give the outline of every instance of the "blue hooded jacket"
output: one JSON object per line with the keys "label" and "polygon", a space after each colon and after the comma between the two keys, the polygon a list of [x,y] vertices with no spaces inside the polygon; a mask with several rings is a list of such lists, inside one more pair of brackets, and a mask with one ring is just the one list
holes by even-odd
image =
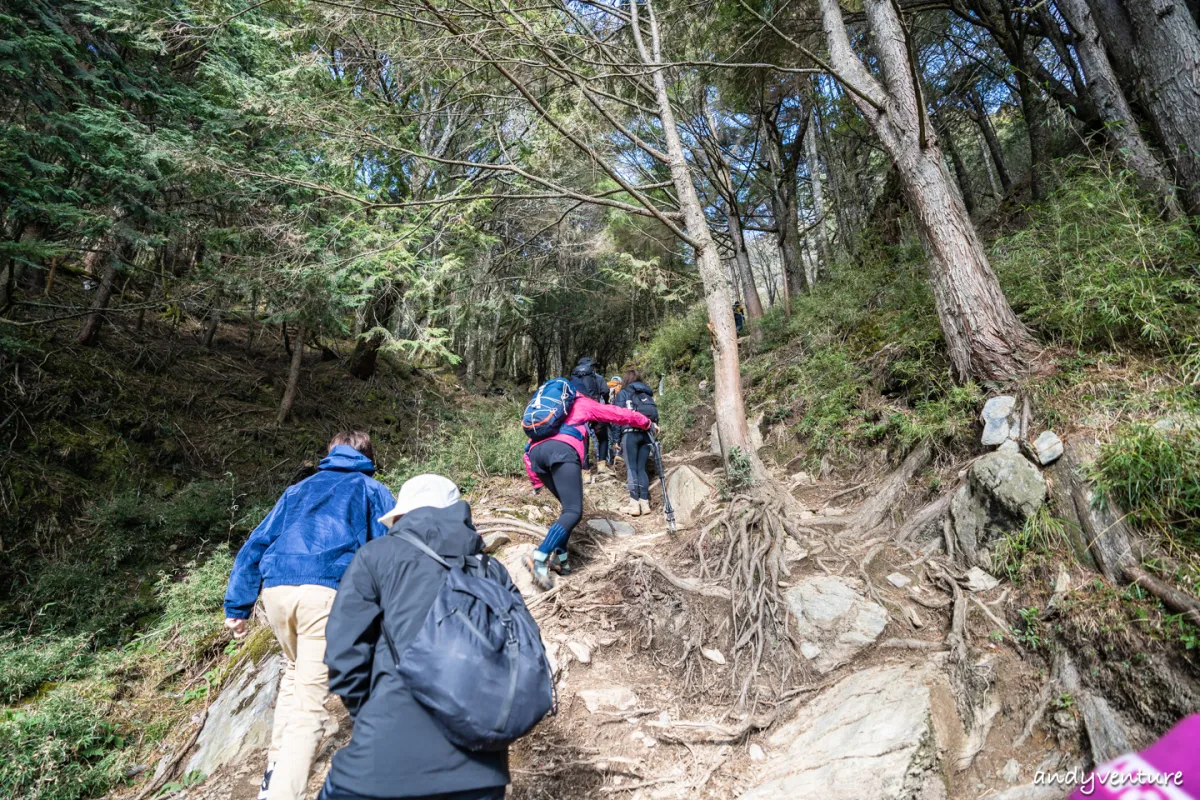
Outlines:
{"label": "blue hooded jacket", "polygon": [[288,488],[269,514],[252,533],[237,555],[224,601],[226,617],[237,619],[248,619],[261,589],[282,585],[318,585],[335,589],[357,550],[371,539],[386,534],[387,528],[376,520],[394,507],[395,502],[390,490],[370,476],[375,472],[373,462],[348,445],[336,445],[320,463],[316,474]]}

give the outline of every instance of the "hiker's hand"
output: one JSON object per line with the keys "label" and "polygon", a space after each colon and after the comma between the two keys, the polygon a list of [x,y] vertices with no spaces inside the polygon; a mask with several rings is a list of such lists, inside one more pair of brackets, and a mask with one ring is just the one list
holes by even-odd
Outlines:
{"label": "hiker's hand", "polygon": [[650,430],[651,433],[654,437],[656,439],[660,438],[661,434],[661,429],[657,423],[651,423]]}
{"label": "hiker's hand", "polygon": [[224,624],[226,629],[231,631],[235,639],[244,638],[247,634],[247,620],[243,619],[226,618]]}

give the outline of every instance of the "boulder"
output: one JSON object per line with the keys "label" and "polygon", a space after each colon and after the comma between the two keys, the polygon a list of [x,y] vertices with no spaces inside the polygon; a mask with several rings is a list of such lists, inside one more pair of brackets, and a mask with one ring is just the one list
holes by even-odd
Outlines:
{"label": "boulder", "polygon": [[[843,579],[831,576],[820,575],[807,578],[788,590],[785,596],[795,618],[802,651],[812,662],[818,672],[827,673],[848,660],[877,639],[887,625],[888,613],[882,606],[867,600]],[[805,643],[819,647],[819,653],[811,647],[804,647]]]}
{"label": "boulder", "polygon": [[689,466],[685,465],[673,471],[667,481],[667,491],[679,525],[689,526],[694,523],[701,508],[715,493],[715,488],[696,470]]}
{"label": "boulder", "polygon": [[990,567],[991,548],[996,540],[1019,529],[1027,518],[1035,513],[1045,503],[1046,483],[1040,471],[1019,453],[998,450],[981,457],[970,468],[967,480],[951,501],[951,513],[956,541],[964,563]]}
{"label": "boulder", "polygon": [[508,534],[501,532],[488,534],[483,537],[484,545],[484,552],[490,554],[494,553],[502,547],[510,543],[511,539]]}
{"label": "boulder", "polygon": [[1044,431],[1037,437],[1032,446],[1033,451],[1041,465],[1046,466],[1059,459],[1064,454],[1064,446],[1062,440],[1052,431]]}
{"label": "boulder", "polygon": [[282,655],[272,655],[260,665],[247,664],[211,705],[204,727],[196,741],[194,753],[184,766],[183,773],[199,772],[204,775],[212,775],[219,767],[236,762],[256,751],[266,749],[270,741],[274,710],[283,663]]}
{"label": "boulder", "polygon": [[793,800],[800,797],[829,800],[946,800],[946,790],[937,756],[929,691],[923,670],[903,667],[875,667],[852,674],[816,697],[768,740],[774,754],[766,764],[763,783],[741,795],[741,800]]}
{"label": "boulder", "polygon": [[970,568],[966,574],[967,580],[965,586],[969,592],[985,592],[995,588],[999,585],[999,580],[993,576],[976,566]]}
{"label": "boulder", "polygon": [[522,562],[523,558],[537,548],[533,543],[522,543],[505,549],[502,555],[501,560],[508,572],[514,584],[526,600],[532,599],[542,591],[533,582],[532,576]]}
{"label": "boulder", "polygon": [[588,520],[586,524],[588,528],[600,534],[621,537],[627,537],[636,534],[636,529],[629,523],[617,520],[601,518]]}

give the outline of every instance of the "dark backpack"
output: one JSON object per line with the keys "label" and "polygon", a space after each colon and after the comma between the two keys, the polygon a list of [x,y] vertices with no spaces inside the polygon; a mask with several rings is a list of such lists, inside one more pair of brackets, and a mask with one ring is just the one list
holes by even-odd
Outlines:
{"label": "dark backpack", "polygon": [[567,379],[555,378],[542,385],[535,393],[527,405],[523,415],[522,425],[529,439],[535,442],[543,440],[559,433],[572,409],[578,392]]}
{"label": "dark backpack", "polygon": [[[573,371],[570,380],[571,385],[577,392],[597,401],[603,401],[607,388],[607,384],[597,376],[593,368],[584,369],[577,366]],[[602,392],[601,386],[605,387]]]}
{"label": "dark backpack", "polygon": [[455,566],[409,533],[394,533],[449,570],[418,633],[400,659],[383,627],[397,671],[413,695],[453,744],[471,751],[501,751],[531,730],[555,705],[553,679],[538,628],[518,591],[507,587],[495,574],[500,567],[486,555],[465,557],[461,566]]}
{"label": "dark backpack", "polygon": [[626,404],[627,408],[642,414],[656,424],[659,420],[657,405],[652,393],[630,386],[628,392]]}

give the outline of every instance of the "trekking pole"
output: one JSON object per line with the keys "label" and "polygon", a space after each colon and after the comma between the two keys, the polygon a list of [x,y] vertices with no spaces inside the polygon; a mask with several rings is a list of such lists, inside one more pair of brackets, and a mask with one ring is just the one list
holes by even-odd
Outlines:
{"label": "trekking pole", "polygon": [[663,498],[663,505],[669,533],[674,534],[677,529],[674,512],[668,496],[661,454],[661,445],[656,439],[651,431],[647,430],[651,445],[651,450],[654,456],[656,468],[659,475]]}

